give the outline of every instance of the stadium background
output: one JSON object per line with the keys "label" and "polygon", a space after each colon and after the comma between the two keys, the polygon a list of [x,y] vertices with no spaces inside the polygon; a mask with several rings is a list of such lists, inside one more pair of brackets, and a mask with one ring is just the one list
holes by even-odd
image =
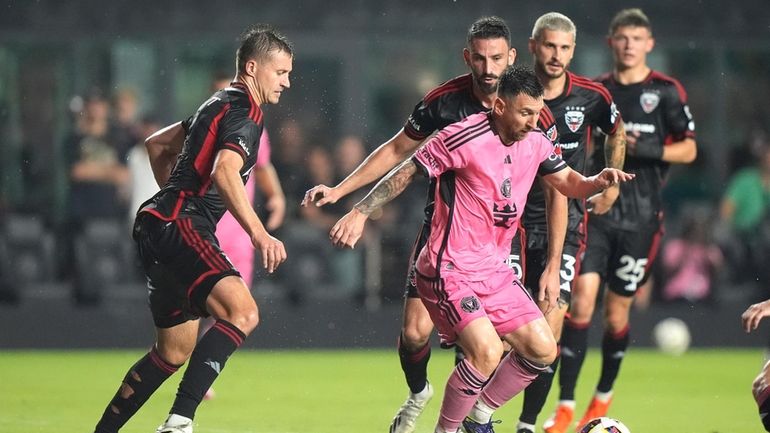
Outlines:
{"label": "stadium background", "polygon": [[[770,12],[765,1],[645,1],[643,5],[612,1],[499,2],[495,1],[339,1],[335,2],[73,1],[0,2],[0,227],[0,348],[85,347],[143,347],[151,337],[151,324],[145,303],[145,290],[134,272],[127,221],[97,222],[81,235],[70,264],[66,247],[69,182],[65,139],[73,128],[73,102],[98,88],[107,96],[127,87],[137,93],[139,115],[155,115],[164,125],[190,115],[208,95],[212,76],[221,70],[232,72],[237,35],[253,22],[274,24],[296,44],[296,58],[291,87],[278,106],[266,107],[266,124],[272,138],[274,162],[282,153],[282,130],[291,120],[302,129],[302,163],[316,146],[331,152],[343,136],[360,136],[368,151],[395,133],[423,94],[444,80],[466,72],[460,56],[468,24],[479,15],[496,14],[508,20],[520,63],[532,63],[525,45],[534,19],[552,9],[572,17],[578,28],[577,50],[571,70],[592,77],[609,69],[612,59],[603,39],[611,16],[622,7],[642,6],[653,22],[657,45],[649,59],[652,66],[679,79],[686,87],[698,134],[699,158],[693,166],[673,168],[666,193],[669,237],[678,234],[681,216],[695,209],[714,213],[731,173],[748,161],[750,143],[770,128],[767,99],[770,94]],[[392,346],[400,323],[400,297],[405,261],[420,218],[424,190],[416,186],[393,206],[396,211],[371,227],[365,247],[339,261],[325,241],[325,231],[302,216],[296,208],[304,186],[298,170],[282,171],[276,162],[287,189],[289,217],[277,236],[286,242],[289,258],[277,276],[256,281],[254,292],[261,306],[263,325],[247,345],[255,347],[331,347]],[[661,317],[683,317],[690,325],[696,346],[764,346],[768,335],[743,336],[737,316],[748,303],[768,295],[767,281],[736,282],[725,268],[708,303],[667,303],[653,296],[650,308],[634,310],[635,344],[650,344],[649,330]]]}

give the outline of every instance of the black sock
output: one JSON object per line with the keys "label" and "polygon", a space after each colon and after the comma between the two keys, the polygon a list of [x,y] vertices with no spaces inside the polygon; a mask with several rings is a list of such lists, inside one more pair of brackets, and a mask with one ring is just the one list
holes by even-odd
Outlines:
{"label": "black sock", "polygon": [[759,410],[760,418],[764,427],[766,431],[770,432],[770,398],[766,398],[759,406]]}
{"label": "black sock", "polygon": [[561,400],[575,400],[574,395],[578,376],[586,355],[588,343],[588,333],[590,322],[577,324],[569,320],[565,320],[561,341],[561,366],[559,371],[560,397]]}
{"label": "black sock", "polygon": [[187,368],[178,389],[171,413],[193,419],[197,408],[206,392],[210,387],[223,369],[228,358],[242,343],[246,336],[243,332],[229,322],[219,319],[200,340],[192,354]]}
{"label": "black sock", "polygon": [[430,342],[415,352],[409,352],[406,347],[402,343],[402,335],[398,340],[398,350],[401,366],[410,391],[414,394],[418,393],[426,388],[427,382],[427,366],[431,353]]}
{"label": "black sock", "polygon": [[630,341],[629,334],[629,325],[616,334],[605,333],[602,343],[602,369],[597,391],[605,393],[612,390],[614,382],[618,375],[621,363],[624,357]]}
{"label": "black sock", "polygon": [[95,429],[95,433],[115,433],[127,422],[160,386],[165,380],[178,370],[179,366],[170,364],[160,358],[154,346],[151,351],[132,366],[124,378],[121,386],[105,410]]}
{"label": "black sock", "polygon": [[536,424],[537,418],[545,403],[552,384],[556,369],[557,370],[560,358],[557,356],[556,360],[545,371],[541,372],[529,386],[525,389],[523,403],[522,412],[519,421],[529,424]]}

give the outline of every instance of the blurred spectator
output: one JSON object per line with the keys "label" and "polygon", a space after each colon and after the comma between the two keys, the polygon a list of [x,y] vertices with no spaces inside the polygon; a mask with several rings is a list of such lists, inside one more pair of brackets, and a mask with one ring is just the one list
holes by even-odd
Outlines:
{"label": "blurred spectator", "polygon": [[272,162],[281,181],[289,206],[287,210],[287,217],[292,218],[298,217],[299,204],[310,181],[306,172],[306,161],[307,153],[305,132],[299,122],[293,119],[283,120],[277,129],[277,137],[273,134],[275,138],[274,155]]}
{"label": "blurred spectator", "polygon": [[138,141],[142,140],[148,136],[142,134],[139,116],[139,101],[136,93],[132,88],[125,87],[117,90],[113,97],[113,111],[111,129],[110,134],[112,137],[120,159],[124,161],[130,151]]}
{"label": "blurred spectator", "polygon": [[109,119],[110,111],[109,103],[99,91],[93,91],[84,98],[82,111],[76,114],[74,131],[66,140],[64,148],[68,159],[70,183],[70,222],[78,223],[91,218],[115,218],[124,216],[125,204],[119,193],[127,184],[130,179],[128,169],[121,158],[110,131]]}
{"label": "blurred spectator", "polygon": [[770,206],[770,143],[765,142],[758,149],[755,166],[741,169],[734,174],[730,179],[720,207],[720,215],[724,229],[719,241],[724,247],[735,278],[738,280],[743,279],[764,285],[770,282],[770,268],[767,264],[770,257],[770,236],[768,232],[768,210]]}
{"label": "blurred spectator", "polygon": [[714,297],[715,278],[723,264],[723,258],[721,250],[712,242],[710,230],[712,226],[712,220],[710,212],[702,209],[695,209],[683,213],[682,220],[682,231],[680,236],[667,242],[663,248],[661,264],[664,275],[662,291],[662,298],[666,301],[682,300],[691,303],[713,301]]}

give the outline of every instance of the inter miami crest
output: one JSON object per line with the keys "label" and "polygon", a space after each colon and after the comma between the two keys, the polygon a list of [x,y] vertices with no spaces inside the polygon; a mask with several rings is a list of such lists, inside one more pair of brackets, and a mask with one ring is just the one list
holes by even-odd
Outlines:
{"label": "inter miami crest", "polygon": [[461,307],[464,311],[468,313],[472,313],[480,309],[480,304],[478,299],[474,296],[468,296],[461,299]]}
{"label": "inter miami crest", "polygon": [[510,178],[506,178],[501,185],[500,190],[502,194],[505,198],[510,198],[511,196],[511,180]]}
{"label": "inter miami crest", "polygon": [[651,91],[646,91],[641,94],[640,99],[640,104],[644,112],[648,114],[655,110],[658,105],[660,100],[660,96],[656,93]]}
{"label": "inter miami crest", "polygon": [[585,117],[584,113],[585,107],[567,107],[567,111],[565,113],[565,122],[568,127],[570,131],[574,133],[578,131],[582,125]]}

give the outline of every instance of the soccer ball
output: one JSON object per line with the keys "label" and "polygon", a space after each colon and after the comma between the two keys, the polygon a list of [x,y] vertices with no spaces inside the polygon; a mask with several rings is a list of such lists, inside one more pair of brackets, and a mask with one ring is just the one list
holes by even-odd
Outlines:
{"label": "soccer ball", "polygon": [[615,419],[604,417],[593,419],[584,425],[579,431],[579,433],[630,433],[630,430],[621,422]]}
{"label": "soccer ball", "polygon": [[691,342],[691,338],[689,330],[685,322],[676,318],[666,318],[658,323],[653,330],[653,341],[660,351],[672,355],[680,355],[687,351]]}

